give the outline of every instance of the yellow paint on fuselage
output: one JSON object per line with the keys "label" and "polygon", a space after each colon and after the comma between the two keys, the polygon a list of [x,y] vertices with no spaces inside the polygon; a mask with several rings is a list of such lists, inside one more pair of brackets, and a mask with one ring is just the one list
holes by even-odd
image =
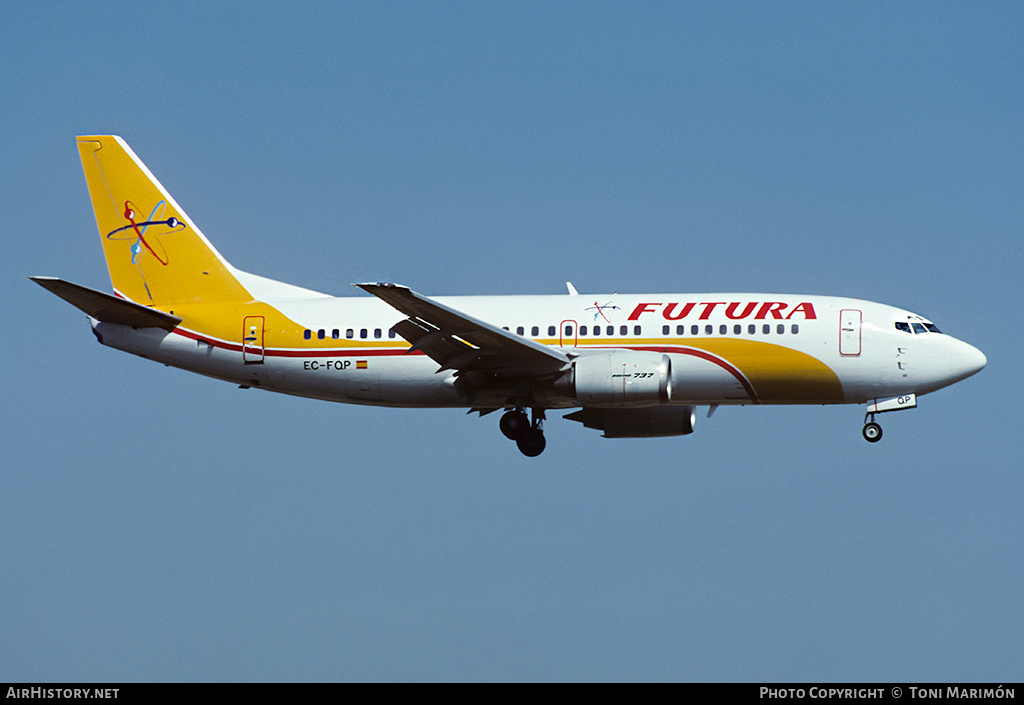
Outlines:
{"label": "yellow paint on fuselage", "polygon": [[[646,348],[671,353],[673,348],[684,347],[705,351],[723,359],[738,369],[750,383],[760,404],[842,403],[844,399],[841,382],[836,374],[828,365],[811,355],[782,345],[739,338],[692,338],[586,338],[578,341],[577,348]],[[558,345],[558,339],[544,339],[537,341],[549,345]]]}
{"label": "yellow paint on fuselage", "polygon": [[[751,384],[759,402],[767,404],[838,403],[845,401],[841,383],[835,372],[827,365],[813,356],[785,346],[761,341],[738,338],[597,338],[580,340],[578,347],[640,347],[671,352],[673,347],[686,347],[705,351],[721,358],[737,368]],[[558,344],[556,340],[541,342]]]}
{"label": "yellow paint on fuselage", "polygon": [[727,360],[741,371],[751,383],[760,403],[775,404],[829,403],[840,403],[844,401],[841,383],[835,372],[824,363],[811,355],[780,345],[754,340],[719,338],[715,339],[691,340],[684,343],[707,351]]}

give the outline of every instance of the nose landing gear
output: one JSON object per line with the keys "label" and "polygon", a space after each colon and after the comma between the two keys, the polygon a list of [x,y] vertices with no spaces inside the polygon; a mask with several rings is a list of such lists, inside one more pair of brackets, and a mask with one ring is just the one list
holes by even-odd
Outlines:
{"label": "nose landing gear", "polygon": [[881,427],[874,419],[875,414],[869,411],[865,416],[865,424],[862,430],[862,434],[865,440],[871,443],[876,443],[882,438],[883,432]]}
{"label": "nose landing gear", "polygon": [[515,409],[508,411],[500,418],[499,428],[506,437],[515,441],[520,451],[528,457],[535,457],[541,454],[546,446],[546,440],[542,428],[545,417],[544,409],[532,408],[532,422],[531,424],[522,406]]}
{"label": "nose landing gear", "polygon": [[862,430],[863,437],[869,442],[873,443],[877,442],[882,438],[883,432],[879,424],[873,421],[866,423]]}
{"label": "nose landing gear", "polygon": [[867,412],[865,416],[865,424],[862,431],[862,435],[868,442],[875,443],[882,438],[882,429],[875,421],[875,414],[917,408],[916,393],[906,393],[898,396],[881,399],[874,399],[868,400]]}

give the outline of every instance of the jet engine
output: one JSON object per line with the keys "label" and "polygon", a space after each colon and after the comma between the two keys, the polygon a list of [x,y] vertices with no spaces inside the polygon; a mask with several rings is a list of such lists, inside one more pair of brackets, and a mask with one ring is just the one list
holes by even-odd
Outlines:
{"label": "jet engine", "polygon": [[576,399],[580,406],[646,406],[670,403],[672,396],[671,373],[671,358],[663,353],[639,351],[615,350],[583,355],[574,361],[571,368],[555,383],[558,391]]}

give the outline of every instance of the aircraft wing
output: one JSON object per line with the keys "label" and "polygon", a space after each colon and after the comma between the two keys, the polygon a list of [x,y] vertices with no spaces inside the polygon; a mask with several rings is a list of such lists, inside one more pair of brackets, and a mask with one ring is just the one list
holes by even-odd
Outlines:
{"label": "aircraft wing", "polygon": [[394,326],[393,330],[412,344],[410,352],[420,350],[440,365],[442,370],[451,369],[460,372],[482,372],[507,377],[543,377],[557,374],[570,362],[570,358],[562,352],[480,320],[412,291],[407,287],[391,283],[364,283],[355,285],[381,299],[408,317]]}

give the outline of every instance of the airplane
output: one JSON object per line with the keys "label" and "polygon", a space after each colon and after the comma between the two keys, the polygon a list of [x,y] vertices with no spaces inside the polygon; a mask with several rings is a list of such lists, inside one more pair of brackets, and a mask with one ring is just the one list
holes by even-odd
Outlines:
{"label": "airplane", "polygon": [[564,295],[427,297],[395,282],[356,283],[369,296],[336,297],[237,270],[223,257],[120,136],[78,136],[77,143],[114,293],[110,294],[52,277],[29,278],[84,312],[99,343],[174,367],[252,388],[344,403],[407,408],[462,408],[480,415],[502,410],[498,428],[527,457],[539,456],[545,448],[544,422],[548,410],[574,410],[562,417],[615,438],[680,436],[693,433],[697,407],[708,406],[708,418],[720,405],[867,404],[862,435],[873,444],[883,436],[875,415],[917,407],[917,398],[980,372],[988,360],[979,349],[941,332],[932,322],[907,310],[853,298],[749,293],[581,295],[569,281]]}

